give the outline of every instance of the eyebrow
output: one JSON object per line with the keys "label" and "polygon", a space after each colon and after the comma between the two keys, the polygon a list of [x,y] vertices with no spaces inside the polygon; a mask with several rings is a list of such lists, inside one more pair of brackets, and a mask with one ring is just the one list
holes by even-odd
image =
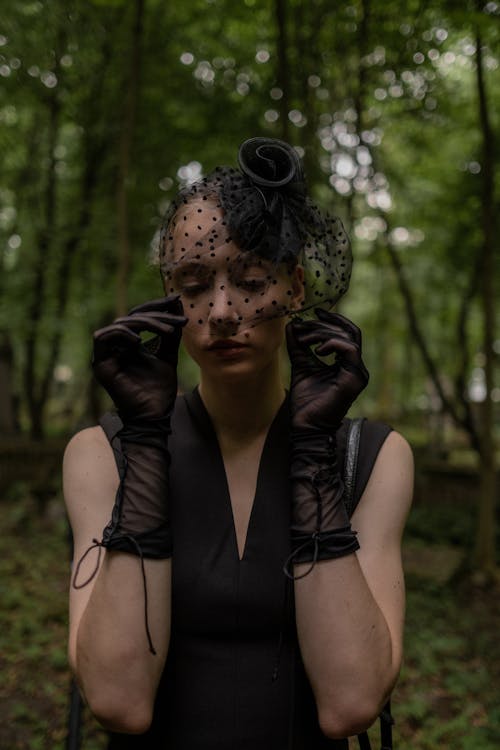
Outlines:
{"label": "eyebrow", "polygon": [[208,265],[198,260],[187,260],[172,264],[171,272],[175,278],[182,275],[191,274],[195,274],[199,275],[208,273],[209,269]]}
{"label": "eyebrow", "polygon": [[246,254],[242,253],[230,264],[239,270],[261,268],[264,272],[268,272],[272,270],[272,264],[267,259],[259,257],[259,256],[253,253],[248,253]]}
{"label": "eyebrow", "polygon": [[181,260],[173,263],[173,267],[183,269],[188,268],[207,268],[207,264],[204,263],[198,259],[184,259],[186,260]]}

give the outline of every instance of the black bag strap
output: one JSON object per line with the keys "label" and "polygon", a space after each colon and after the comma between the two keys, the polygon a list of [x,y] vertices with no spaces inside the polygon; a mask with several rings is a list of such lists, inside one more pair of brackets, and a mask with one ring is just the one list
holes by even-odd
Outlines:
{"label": "black bag strap", "polygon": [[[392,731],[392,727],[394,723],[391,713],[390,699],[385,706],[379,717],[380,725],[381,750],[393,750]],[[358,736],[358,741],[360,750],[371,750],[371,744],[367,732],[364,732]]]}
{"label": "black bag strap", "polygon": [[343,499],[349,517],[351,517],[357,504],[354,494],[359,449],[361,434],[364,418],[357,418],[350,421],[347,433],[346,448],[344,468],[344,492]]}
{"label": "black bag strap", "polygon": [[391,703],[389,698],[380,716],[381,747],[381,750],[392,750],[393,746],[392,733],[392,727],[394,724],[394,720],[391,713]]}
{"label": "black bag strap", "polygon": [[[354,495],[360,441],[364,418],[357,418],[352,420],[349,426],[347,434],[346,449],[344,469],[344,493],[343,500],[347,510],[349,517],[351,517],[357,505],[357,500]],[[392,750],[393,746],[392,737],[392,726],[394,723],[391,713],[390,701],[388,701],[379,717],[380,725],[381,750]],[[358,735],[358,742],[360,750],[371,750],[371,746],[367,731]]]}

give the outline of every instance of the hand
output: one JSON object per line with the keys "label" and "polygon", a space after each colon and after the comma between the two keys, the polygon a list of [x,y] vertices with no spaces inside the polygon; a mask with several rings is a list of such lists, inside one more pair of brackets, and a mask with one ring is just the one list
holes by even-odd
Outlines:
{"label": "hand", "polygon": [[[176,370],[181,331],[187,320],[183,315],[182,304],[178,296],[169,296],[134,307],[127,316],[119,318],[111,325],[94,332],[93,370],[96,378],[112,398],[123,422],[161,420],[168,417],[173,407],[177,391],[177,381]],[[145,331],[157,334],[158,338],[154,341],[155,347],[142,343],[139,333]]]}
{"label": "hand", "polygon": [[[316,309],[317,321],[292,321],[286,328],[288,350],[292,366],[291,383],[291,466],[292,494],[291,532],[292,552],[285,566],[287,576],[296,577],[290,570],[292,563],[312,562],[310,568],[298,578],[308,574],[317,560],[336,558],[354,553],[360,546],[352,529],[343,500],[343,484],[336,446],[335,434],[350,406],[368,382],[368,373],[361,358],[361,335],[359,329],[342,315]],[[333,364],[328,364],[318,358],[336,354]],[[316,345],[314,353],[309,348]]]}
{"label": "hand", "polygon": [[[359,394],[367,386],[369,375],[361,357],[361,332],[351,321],[339,314],[316,309],[317,321],[293,321],[288,324],[286,330],[288,350],[292,366],[291,381],[291,402],[292,428],[294,432],[325,432],[332,435],[338,428],[341,421]],[[332,354],[336,355],[334,363],[330,365],[318,359]],[[313,353],[309,347],[318,343]]]}

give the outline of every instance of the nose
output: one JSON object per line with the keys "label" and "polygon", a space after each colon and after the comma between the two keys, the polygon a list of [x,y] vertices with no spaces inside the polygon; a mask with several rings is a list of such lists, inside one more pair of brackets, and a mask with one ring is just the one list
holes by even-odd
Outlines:
{"label": "nose", "polygon": [[230,291],[226,285],[222,284],[218,289],[210,305],[209,319],[210,331],[211,333],[222,337],[233,336],[237,333],[240,323],[240,319],[236,308],[234,295],[232,298]]}

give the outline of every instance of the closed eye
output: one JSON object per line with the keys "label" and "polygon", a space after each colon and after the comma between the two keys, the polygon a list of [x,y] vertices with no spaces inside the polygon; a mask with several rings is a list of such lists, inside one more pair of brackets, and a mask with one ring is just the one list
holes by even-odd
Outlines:
{"label": "closed eye", "polygon": [[199,283],[201,282],[186,282],[180,286],[179,290],[181,294],[191,298],[195,297],[205,292],[210,288],[210,284],[207,282]]}
{"label": "closed eye", "polygon": [[238,281],[238,286],[249,292],[256,293],[265,291],[268,285],[268,280],[265,278],[245,278]]}
{"label": "closed eye", "polygon": [[204,292],[210,288],[213,283],[213,276],[207,266],[202,263],[194,262],[182,263],[174,270],[173,279],[175,287],[180,293],[189,297],[194,297]]}

